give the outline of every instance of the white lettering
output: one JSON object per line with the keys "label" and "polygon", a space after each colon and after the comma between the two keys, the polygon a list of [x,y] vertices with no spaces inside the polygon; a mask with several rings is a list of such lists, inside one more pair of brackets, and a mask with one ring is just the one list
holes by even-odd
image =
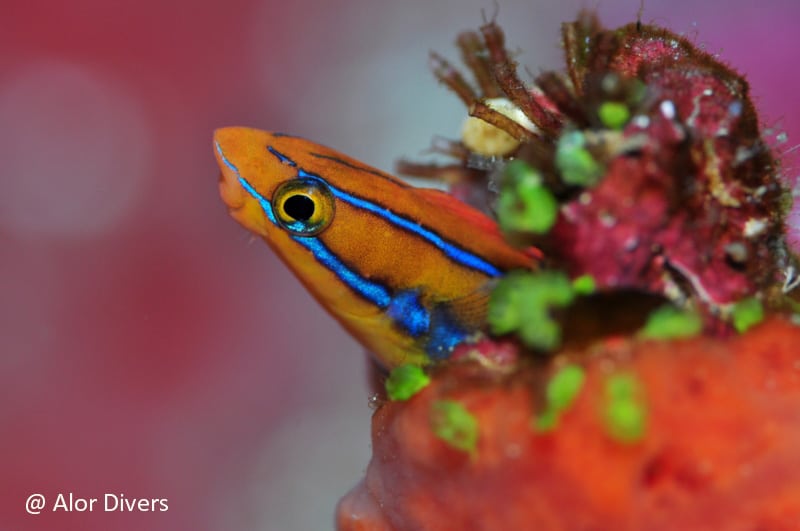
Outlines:
{"label": "white lettering", "polygon": [[53,511],[78,512],[92,512],[94,509],[94,505],[98,499],[96,498],[83,498],[74,496],[71,492],[66,496],[62,493],[58,494],[53,506]]}
{"label": "white lettering", "polygon": [[169,508],[167,498],[127,498],[123,493],[117,494],[105,493],[105,511],[110,512],[116,511],[123,512],[154,512],[152,511],[166,512]]}
{"label": "white lettering", "polygon": [[[109,512],[111,511],[115,511],[119,505],[119,501],[115,495],[113,494],[106,493],[104,497],[104,507],[105,511]],[[113,501],[113,506],[110,506],[110,501]]]}

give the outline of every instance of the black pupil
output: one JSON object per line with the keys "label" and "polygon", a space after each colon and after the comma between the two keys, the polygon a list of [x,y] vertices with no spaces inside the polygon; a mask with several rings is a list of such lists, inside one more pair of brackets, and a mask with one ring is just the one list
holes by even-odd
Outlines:
{"label": "black pupil", "polygon": [[313,215],[315,206],[313,201],[305,195],[295,195],[288,198],[284,203],[283,208],[286,214],[294,219],[302,221],[307,221]]}

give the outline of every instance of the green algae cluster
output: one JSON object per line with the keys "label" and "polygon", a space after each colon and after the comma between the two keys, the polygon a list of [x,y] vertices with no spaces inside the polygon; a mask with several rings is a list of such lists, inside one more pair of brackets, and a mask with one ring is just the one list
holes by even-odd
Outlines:
{"label": "green algae cluster", "polygon": [[749,297],[737,302],[733,307],[732,312],[732,323],[734,327],[739,333],[743,333],[764,320],[764,310],[763,305],[760,300],[754,297]]}
{"label": "green algae cluster", "polygon": [[534,273],[521,271],[513,271],[500,280],[490,296],[488,312],[488,320],[492,334],[501,335],[515,332],[526,345],[543,350],[550,350],[559,346],[561,341],[561,328],[551,315],[552,310],[568,306],[575,298],[575,291],[571,282],[565,273],[557,271],[542,271]]}
{"label": "green algae cluster", "polygon": [[583,368],[577,365],[567,365],[559,370],[548,382],[545,393],[546,403],[545,409],[534,421],[534,428],[540,432],[548,432],[554,430],[557,426],[561,415],[567,411],[579,394],[585,380],[585,372]]}
{"label": "green algae cluster", "polygon": [[385,389],[390,400],[404,401],[409,399],[430,384],[430,378],[421,367],[413,364],[405,364],[395,368],[391,372],[385,383]]}
{"label": "green algae cluster", "polygon": [[571,281],[564,272],[544,270],[538,272],[514,271],[499,280],[490,297],[487,317],[491,332],[496,335],[515,333],[529,347],[541,350],[552,350],[560,346],[562,337],[561,325],[553,318],[553,312],[569,306],[577,296],[589,295],[597,289],[594,279],[591,275],[583,275]]}
{"label": "green algae cluster", "polygon": [[558,203],[555,197],[543,182],[540,173],[525,161],[517,159],[511,161],[506,165],[497,206],[498,221],[502,229],[507,232],[530,232],[536,234],[542,234],[548,232],[556,222],[558,211]]}
{"label": "green algae cluster", "polygon": [[622,443],[636,443],[644,437],[646,428],[647,408],[640,396],[642,392],[640,383],[636,377],[630,374],[618,374],[609,377],[604,384],[603,403],[602,407],[604,425],[607,434],[613,439]]}
{"label": "green algae cluster", "polygon": [[700,315],[695,312],[682,310],[672,305],[664,305],[650,314],[644,328],[639,332],[640,337],[647,339],[662,339],[660,340],[686,338],[694,336],[698,334],[702,331],[703,324]]}
{"label": "green algae cluster", "polygon": [[585,134],[579,131],[568,131],[559,138],[556,146],[555,157],[555,164],[563,180],[567,184],[585,187],[592,186],[598,182],[605,172],[604,166],[598,162],[587,148]]}
{"label": "green algae cluster", "polygon": [[610,129],[621,129],[626,125],[630,118],[630,111],[627,105],[621,102],[609,101],[601,104],[598,108],[598,116],[603,124]]}
{"label": "green algae cluster", "polygon": [[431,426],[434,434],[452,448],[472,454],[476,451],[479,430],[478,421],[461,403],[453,400],[439,400],[432,403],[431,418]]}

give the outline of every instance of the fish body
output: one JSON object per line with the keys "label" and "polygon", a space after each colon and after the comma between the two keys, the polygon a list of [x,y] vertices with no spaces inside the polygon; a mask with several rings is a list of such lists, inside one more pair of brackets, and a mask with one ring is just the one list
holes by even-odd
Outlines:
{"label": "fish body", "polygon": [[241,127],[228,127],[214,132],[214,150],[221,170],[220,195],[239,224],[262,237],[320,303],[388,369],[407,362],[422,365],[447,358],[455,346],[474,336],[484,321],[489,282],[510,269],[535,267],[536,251],[523,251],[507,245],[493,220],[442,191],[413,187],[394,177],[333,150],[298,137]]}

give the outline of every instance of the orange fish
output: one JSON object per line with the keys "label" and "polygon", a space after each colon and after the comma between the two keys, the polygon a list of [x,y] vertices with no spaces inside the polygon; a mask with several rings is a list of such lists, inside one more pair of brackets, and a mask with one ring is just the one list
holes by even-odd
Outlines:
{"label": "orange fish", "polygon": [[401,180],[330,149],[298,137],[241,127],[230,127],[214,131],[215,154],[222,173],[219,192],[234,218],[246,228],[262,236],[320,303],[387,368],[409,363],[422,365],[448,358],[454,347],[479,335],[485,316],[490,281],[511,269],[535,267],[539,252],[518,250],[506,243],[493,219],[442,191],[412,187]]}

